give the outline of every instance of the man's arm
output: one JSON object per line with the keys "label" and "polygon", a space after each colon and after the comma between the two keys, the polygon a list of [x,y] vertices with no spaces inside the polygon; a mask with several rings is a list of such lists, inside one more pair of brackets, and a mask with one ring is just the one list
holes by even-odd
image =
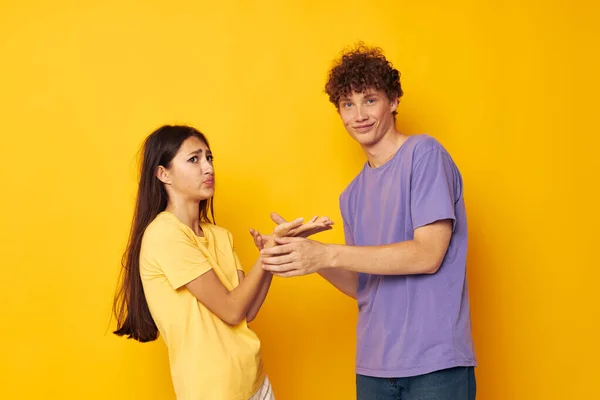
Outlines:
{"label": "man's arm", "polygon": [[[333,222],[327,217],[314,217],[305,224],[298,225],[303,221],[300,219],[295,220],[296,225],[291,225],[285,221],[280,221],[274,231],[274,235],[265,237],[251,228],[250,232],[254,239],[255,244],[258,249],[269,248],[275,246],[275,238],[281,235],[300,235],[305,237],[317,233],[331,229]],[[250,322],[255,319],[266,298],[271,285],[273,274],[263,271],[265,272],[261,279],[257,293],[246,313],[246,321]],[[237,269],[240,285],[246,276],[243,270]],[[273,214],[281,219],[277,214]]]}
{"label": "man's arm", "polygon": [[340,270],[373,274],[386,275],[433,274],[439,269],[448,248],[452,232],[452,220],[441,220],[416,229],[412,240],[387,245],[375,246],[347,246],[331,244],[326,244],[302,238],[287,238],[275,239],[279,246],[261,250],[261,260],[265,269],[277,275],[286,277],[303,275],[315,272],[326,271],[330,269],[335,271]]}
{"label": "man's arm", "polygon": [[354,271],[350,271],[339,269],[324,268],[317,271],[319,275],[320,275],[335,287],[343,293],[350,297],[357,299],[358,279],[358,273]]}

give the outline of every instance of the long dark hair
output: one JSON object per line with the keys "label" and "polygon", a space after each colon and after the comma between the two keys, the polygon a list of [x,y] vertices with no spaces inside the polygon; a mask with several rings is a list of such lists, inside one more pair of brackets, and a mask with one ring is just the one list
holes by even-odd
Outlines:
{"label": "long dark hair", "polygon": [[[122,268],[118,286],[113,305],[113,311],[117,320],[117,328],[113,333],[119,336],[127,336],[141,342],[148,342],[158,339],[158,329],[150,313],[143,289],[140,273],[140,252],[143,235],[147,227],[155,218],[158,214],[166,209],[168,198],[167,193],[161,181],[155,175],[157,168],[161,165],[169,169],[172,160],[179,150],[183,142],[190,137],[197,137],[210,147],[206,137],[196,129],[186,126],[175,126],[165,125],[156,130],[146,138],[143,147],[143,157],[141,163],[141,172],[133,221],[126,250],[122,258]],[[213,202],[211,198],[200,201],[200,220],[204,222],[214,222]]]}

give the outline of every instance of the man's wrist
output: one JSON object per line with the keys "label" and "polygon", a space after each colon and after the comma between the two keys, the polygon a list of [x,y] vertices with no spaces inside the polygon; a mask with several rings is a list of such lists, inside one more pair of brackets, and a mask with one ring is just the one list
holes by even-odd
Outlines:
{"label": "man's wrist", "polygon": [[322,265],[322,269],[332,269],[339,268],[339,262],[341,246],[334,244],[325,244],[326,248],[326,257],[325,261]]}

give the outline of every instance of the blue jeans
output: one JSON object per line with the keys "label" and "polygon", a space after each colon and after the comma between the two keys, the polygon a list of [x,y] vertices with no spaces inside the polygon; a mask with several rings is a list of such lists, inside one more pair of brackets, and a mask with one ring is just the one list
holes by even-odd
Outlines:
{"label": "blue jeans", "polygon": [[356,375],[357,400],[474,400],[476,393],[476,381],[473,367],[456,367],[418,376],[399,378],[379,378],[360,375]]}

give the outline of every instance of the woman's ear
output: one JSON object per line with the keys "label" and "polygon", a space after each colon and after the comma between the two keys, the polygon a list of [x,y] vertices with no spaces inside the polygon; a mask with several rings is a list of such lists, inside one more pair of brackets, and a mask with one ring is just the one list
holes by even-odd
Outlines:
{"label": "woman's ear", "polygon": [[156,176],[162,183],[166,184],[170,184],[171,182],[171,178],[168,170],[161,165],[159,165],[156,170],[155,174]]}

